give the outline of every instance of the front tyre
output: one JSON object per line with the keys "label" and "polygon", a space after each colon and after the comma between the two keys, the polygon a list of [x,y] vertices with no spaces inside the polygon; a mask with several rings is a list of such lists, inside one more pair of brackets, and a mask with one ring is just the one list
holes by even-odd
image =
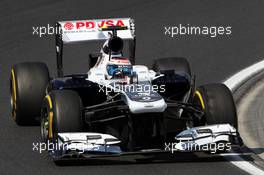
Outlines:
{"label": "front tyre", "polygon": [[226,85],[219,83],[215,83],[213,84],[209,84],[198,87],[194,94],[193,103],[198,106],[203,110],[205,114],[199,122],[198,122],[194,120],[194,125],[197,126],[201,125],[222,124],[229,124],[236,128],[237,128],[237,114],[235,105],[231,91],[230,91]]}
{"label": "front tyre", "polygon": [[58,133],[67,132],[82,132],[82,102],[79,96],[75,91],[65,90],[56,90],[53,91],[45,97],[43,105],[41,112],[41,138],[43,142],[47,142],[48,140],[53,141],[58,139]]}

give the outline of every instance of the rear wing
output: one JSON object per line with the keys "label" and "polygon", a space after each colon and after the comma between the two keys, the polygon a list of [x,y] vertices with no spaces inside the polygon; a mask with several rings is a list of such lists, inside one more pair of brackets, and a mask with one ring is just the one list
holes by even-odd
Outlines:
{"label": "rear wing", "polygon": [[117,31],[117,34],[120,38],[125,39],[134,39],[135,35],[135,27],[134,20],[130,18],[116,18],[112,19],[105,19],[87,20],[65,21],[61,21],[57,23],[57,27],[59,27],[60,32],[63,43],[68,43],[85,41],[104,40],[108,39],[108,32],[110,31],[103,31],[102,29],[113,26],[126,27],[126,29]]}
{"label": "rear wing", "polygon": [[57,66],[57,73],[58,77],[63,77],[63,45],[72,43],[90,41],[107,40],[109,36],[109,30],[105,30],[114,27],[119,27],[123,29],[115,31],[118,36],[123,39],[129,40],[129,57],[132,64],[136,63],[135,62],[136,36],[135,38],[135,24],[133,18],[114,18],[112,19],[104,19],[86,20],[64,21],[60,21],[56,23],[56,31],[59,31],[55,35],[56,48]]}

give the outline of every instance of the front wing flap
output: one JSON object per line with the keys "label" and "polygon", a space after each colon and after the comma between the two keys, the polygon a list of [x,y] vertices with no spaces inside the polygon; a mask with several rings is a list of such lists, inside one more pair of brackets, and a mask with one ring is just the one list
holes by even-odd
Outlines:
{"label": "front wing flap", "polygon": [[217,151],[215,147],[219,146],[222,148],[217,148],[220,149],[224,149],[218,151],[223,151],[227,149],[231,149],[231,146],[238,145],[242,144],[240,142],[241,138],[240,138],[239,134],[235,128],[229,124],[218,124],[216,125],[210,125],[192,128],[185,130],[180,133],[175,137],[176,143],[174,146],[174,149],[180,151],[192,151],[190,152],[199,151]]}

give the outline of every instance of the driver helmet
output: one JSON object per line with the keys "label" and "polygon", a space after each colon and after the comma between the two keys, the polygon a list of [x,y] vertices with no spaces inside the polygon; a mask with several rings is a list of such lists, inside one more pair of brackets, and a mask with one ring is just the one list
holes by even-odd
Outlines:
{"label": "driver helmet", "polygon": [[110,79],[125,79],[126,77],[130,77],[132,74],[132,66],[128,58],[123,58],[117,57],[119,58],[112,58],[106,67],[107,74]]}

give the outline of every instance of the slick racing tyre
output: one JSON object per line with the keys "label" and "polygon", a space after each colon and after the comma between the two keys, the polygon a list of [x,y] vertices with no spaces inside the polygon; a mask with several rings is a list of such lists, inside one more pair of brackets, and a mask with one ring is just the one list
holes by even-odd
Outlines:
{"label": "slick racing tyre", "polygon": [[197,123],[196,121],[194,125],[203,125],[208,124],[206,125],[217,124],[229,124],[236,128],[237,128],[237,116],[236,109],[232,94],[231,92],[226,85],[218,83],[214,83],[216,84],[209,84],[198,87],[194,94],[193,103],[198,106],[203,110],[205,114],[201,120]]}
{"label": "slick racing tyre", "polygon": [[189,63],[187,60],[187,59],[179,57],[170,57],[166,58],[163,58],[157,59],[154,61],[153,68],[154,71],[159,72],[171,71],[172,70],[178,72],[182,72],[190,76],[191,76],[191,71]]}
{"label": "slick racing tyre", "polygon": [[10,97],[12,113],[12,117],[18,125],[31,125],[38,124],[37,118],[40,114],[42,103],[43,98],[45,97],[45,91],[49,81],[49,72],[46,64],[39,62],[23,62],[25,63],[20,63],[13,66],[11,70],[10,85]]}
{"label": "slick racing tyre", "polygon": [[163,75],[155,80],[154,79],[152,83],[161,87],[163,86],[165,90],[162,92],[160,92],[162,96],[169,97],[170,99],[173,95],[175,100],[181,101],[183,97],[189,90],[191,85],[191,71],[190,66],[188,62],[185,58],[177,57],[171,57],[167,58],[163,58],[155,60],[153,66],[153,70],[158,74]]}
{"label": "slick racing tyre", "polygon": [[43,106],[41,112],[41,136],[43,143],[49,140],[52,141],[57,140],[58,136],[58,133],[65,132],[82,132],[82,102],[79,96],[75,91],[67,90],[54,90],[48,95],[44,99]]}

